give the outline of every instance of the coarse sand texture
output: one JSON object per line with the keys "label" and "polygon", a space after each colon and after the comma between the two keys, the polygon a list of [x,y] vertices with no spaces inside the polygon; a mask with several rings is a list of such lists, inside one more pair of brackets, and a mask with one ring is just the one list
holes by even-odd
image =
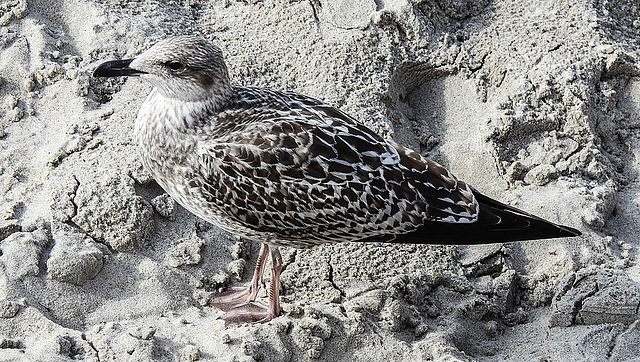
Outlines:
{"label": "coarse sand texture", "polygon": [[[637,263],[640,228],[640,6],[634,1],[476,1],[338,0],[276,1],[194,0],[169,2],[58,0],[0,0],[0,261],[0,361],[425,361],[634,360],[640,353],[637,307],[640,303],[640,268]],[[136,77],[93,78],[92,73],[105,60],[134,59],[160,41],[177,35],[194,35],[220,47],[234,85],[281,90],[305,95],[343,111],[374,132],[431,159],[490,198],[582,232],[582,236],[500,244],[461,246],[344,242],[307,249],[280,248],[283,265],[280,295],[284,314],[266,323],[225,328],[222,311],[206,304],[223,290],[250,281],[260,244],[237,237],[193,215],[168,195],[140,160],[134,136],[134,119],[153,86]],[[268,303],[268,291],[263,288],[257,299]]]}

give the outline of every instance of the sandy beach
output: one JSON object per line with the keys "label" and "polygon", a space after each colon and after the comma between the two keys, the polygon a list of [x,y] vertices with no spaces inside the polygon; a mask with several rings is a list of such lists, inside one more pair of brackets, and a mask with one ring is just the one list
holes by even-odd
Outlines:
{"label": "sandy beach", "polygon": [[[32,0],[0,0],[0,321],[0,361],[627,361],[640,356],[640,267],[637,262],[640,231],[640,8],[636,1],[379,0],[236,1]],[[131,137],[134,118],[152,86],[136,78],[92,78],[93,69],[106,60],[133,58],[161,39],[186,33],[207,38],[223,49],[233,83],[299,92],[337,107],[375,131],[433,159],[490,197],[583,232],[581,237],[477,246],[341,243],[304,250],[283,248],[283,315],[266,324],[225,328],[221,310],[206,306],[207,300],[228,286],[249,283],[260,244],[235,237],[190,214],[169,197],[142,166]]]}

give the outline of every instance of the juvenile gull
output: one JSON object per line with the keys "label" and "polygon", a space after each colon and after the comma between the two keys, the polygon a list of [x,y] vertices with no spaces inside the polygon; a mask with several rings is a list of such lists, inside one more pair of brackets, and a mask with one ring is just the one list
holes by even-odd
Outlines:
{"label": "juvenile gull", "polygon": [[[180,36],[161,41],[134,59],[112,61],[101,64],[93,74],[98,77],[138,76],[155,86],[141,107],[135,122],[134,135],[144,167],[149,170],[159,185],[189,211],[227,231],[262,243],[255,271],[250,286],[243,288],[231,288],[211,300],[210,304],[226,312],[223,317],[228,325],[266,322],[280,314],[279,281],[282,264],[279,246],[306,248],[327,243],[351,241],[434,244],[478,244],[577,236],[578,230],[552,223],[484,196],[435,162],[390,140],[386,140],[341,111],[313,98],[290,92],[231,85],[221,50],[206,40],[190,36]],[[272,262],[269,306],[254,301],[262,285],[266,259],[270,254]]]}

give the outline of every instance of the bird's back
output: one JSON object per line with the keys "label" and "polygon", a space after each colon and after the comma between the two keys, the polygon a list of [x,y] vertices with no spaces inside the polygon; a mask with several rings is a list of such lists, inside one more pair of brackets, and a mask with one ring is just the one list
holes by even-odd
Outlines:
{"label": "bird's back", "polygon": [[193,185],[189,198],[198,197],[200,201],[197,207],[186,205],[191,211],[235,233],[243,227],[248,238],[270,240],[274,244],[304,247],[329,242],[355,240],[383,235],[402,234],[415,230],[426,221],[453,223],[471,223],[477,218],[477,204],[469,187],[436,163],[381,137],[338,110],[314,99],[293,93],[236,86],[233,96],[221,111],[211,115],[208,121],[199,125],[194,131],[199,137],[195,155],[199,169],[180,183]]}

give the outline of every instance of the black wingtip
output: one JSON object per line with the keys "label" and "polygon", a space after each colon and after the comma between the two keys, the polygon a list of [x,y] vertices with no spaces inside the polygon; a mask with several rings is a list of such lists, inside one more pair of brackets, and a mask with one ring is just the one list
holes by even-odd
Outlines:
{"label": "black wingtip", "polygon": [[134,59],[125,59],[123,60],[119,60],[109,61],[101,64],[97,67],[93,73],[93,77],[105,77],[128,76],[136,76],[142,74],[146,74],[146,72],[131,68],[130,69],[130,64]]}
{"label": "black wingtip", "polygon": [[581,236],[581,232],[574,228],[553,223],[485,196],[473,189],[474,194],[480,205],[480,213],[477,222],[467,224],[436,222],[427,222],[415,231],[406,234],[396,235],[384,235],[364,239],[360,241],[427,244],[469,245],[497,243],[571,237]]}
{"label": "black wingtip", "polygon": [[581,236],[582,234],[580,231],[574,228],[562,225],[557,225],[562,231],[562,237],[570,237]]}
{"label": "black wingtip", "polygon": [[[469,242],[476,243],[501,242],[535,240],[555,238],[574,237],[582,235],[580,231],[574,228],[562,225],[556,224],[511,206],[502,203],[473,190],[474,194],[480,205],[480,216],[476,226],[477,230],[482,234],[478,238],[478,242]],[[498,222],[493,222],[497,218]]]}

